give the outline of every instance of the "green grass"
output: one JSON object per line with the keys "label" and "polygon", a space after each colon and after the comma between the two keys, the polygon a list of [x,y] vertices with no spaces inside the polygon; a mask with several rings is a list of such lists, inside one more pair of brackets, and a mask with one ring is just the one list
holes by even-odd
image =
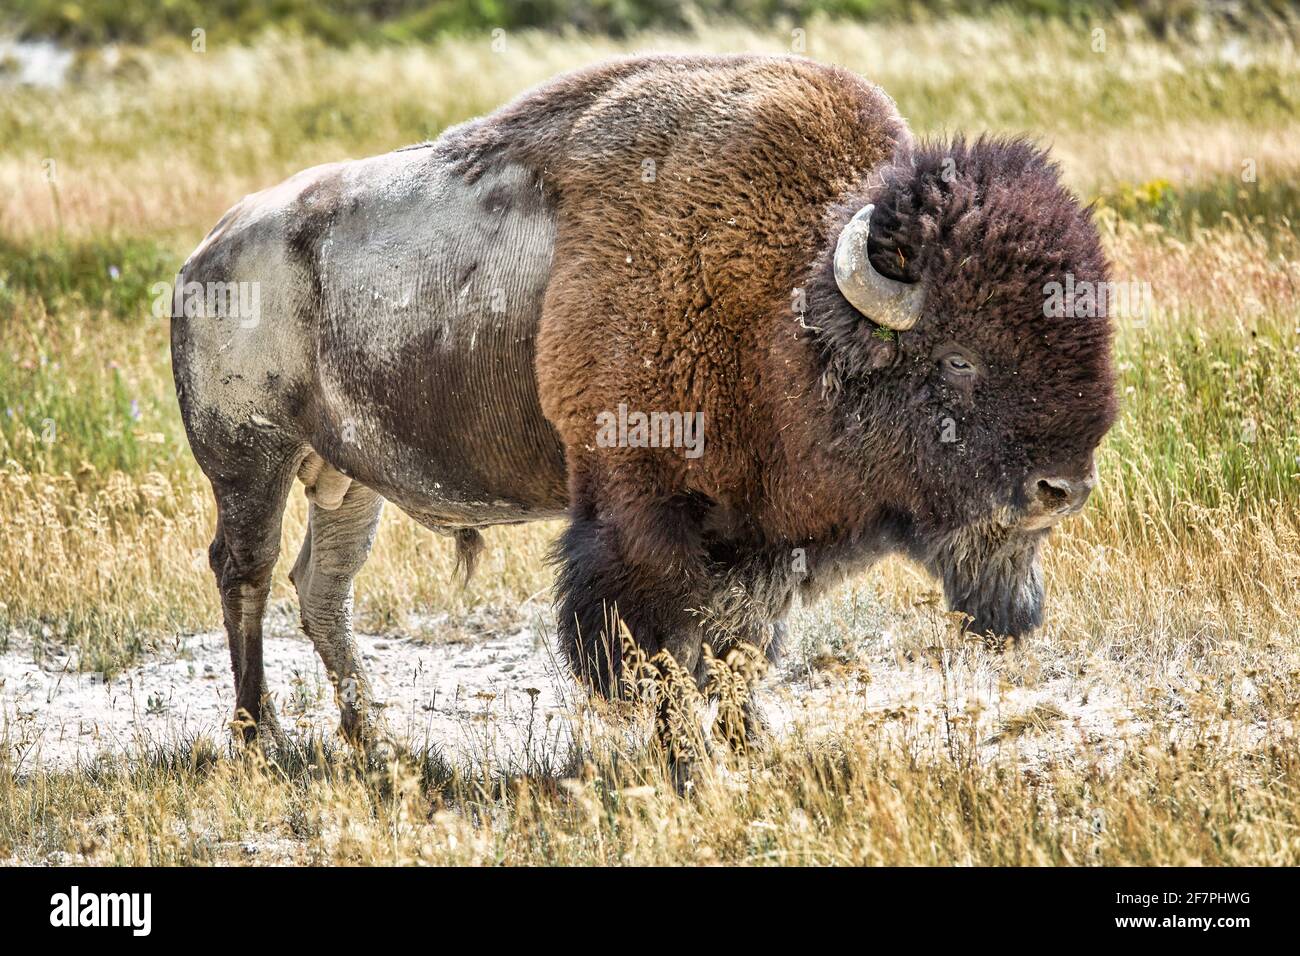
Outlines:
{"label": "green grass", "polygon": [[[1132,520],[1139,520],[1151,507],[1169,508],[1175,497],[1188,497],[1211,509],[1225,504],[1243,508],[1252,502],[1273,501],[1286,508],[1300,505],[1300,437],[1290,419],[1300,404],[1300,338],[1293,327],[1281,328],[1274,320],[1243,336],[1234,332],[1185,329],[1166,334],[1136,336],[1119,352],[1124,413],[1105,445],[1122,489],[1117,495]],[[1141,488],[1152,485],[1169,490],[1170,497],[1152,502]]]}
{"label": "green grass", "polygon": [[181,258],[149,240],[21,243],[0,239],[0,320],[4,327],[0,357],[0,460],[8,458],[31,472],[72,475],[177,471],[183,434],[168,376],[157,374],[168,367],[167,319],[153,316],[154,286],[173,277]]}
{"label": "green grass", "polygon": [[24,293],[39,299],[46,312],[86,309],[100,314],[104,320],[136,325],[149,318],[155,283],[173,278],[182,258],[150,239],[102,237],[87,241],[25,243],[0,236],[0,315],[18,311],[16,297]]}

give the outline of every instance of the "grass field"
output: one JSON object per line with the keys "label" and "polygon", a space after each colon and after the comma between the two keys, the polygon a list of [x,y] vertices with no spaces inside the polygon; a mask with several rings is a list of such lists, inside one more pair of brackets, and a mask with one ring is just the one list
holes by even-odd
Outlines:
{"label": "grass field", "polygon": [[[1300,695],[1300,122],[1300,71],[1293,30],[1258,36],[1213,30],[1159,41],[1133,19],[1087,26],[996,18],[872,26],[821,20],[806,26],[807,55],[849,66],[885,86],[918,132],[1024,131],[1051,145],[1075,191],[1093,201],[1118,280],[1149,283],[1153,308],[1117,330],[1123,413],[1100,452],[1101,487],[1082,515],[1054,533],[1047,560],[1048,623],[1031,642],[1000,657],[963,643],[943,613],[934,583],[903,561],[887,563],[797,619],[801,654],[839,668],[878,654],[886,631],[893,655],[930,661],[954,682],[951,711],[935,726],[905,712],[858,716],[816,734],[795,732],[680,798],[665,782],[654,754],[596,733],[584,761],[508,775],[416,754],[384,773],[367,775],[329,745],[277,766],[230,754],[225,740],[74,772],[0,767],[0,859],[71,858],[122,863],[242,861],[240,842],[257,833],[283,858],[324,862],[621,863],[1300,863],[1300,758],[1293,731]],[[85,667],[113,672],[151,654],[177,633],[216,629],[220,616],[205,553],[214,521],[210,495],[186,448],[170,379],[166,322],[151,315],[152,292],[236,199],[313,163],[389,150],[491,108],[549,75],[626,50],[789,51],[790,33],[714,26],[690,35],[635,35],[623,40],[510,33],[504,53],[472,35],[429,45],[333,47],[277,36],[199,53],[133,48],[79,57],[74,82],[55,90],[5,90],[0,115],[0,645],[76,646]],[[370,632],[420,633],[431,614],[513,607],[549,587],[543,557],[555,526],[493,531],[477,580],[465,591],[453,583],[451,547],[390,512],[357,589],[360,626]],[[979,749],[957,685],[972,677],[1021,688],[1066,676],[1077,693],[1113,692],[1138,716],[1118,756],[1079,745],[1066,755],[1027,764],[1020,746],[1051,713],[1008,715],[995,757]],[[296,493],[286,523],[284,552],[296,553],[306,509]],[[292,601],[282,561],[272,600]],[[870,621],[844,610],[867,602]]]}

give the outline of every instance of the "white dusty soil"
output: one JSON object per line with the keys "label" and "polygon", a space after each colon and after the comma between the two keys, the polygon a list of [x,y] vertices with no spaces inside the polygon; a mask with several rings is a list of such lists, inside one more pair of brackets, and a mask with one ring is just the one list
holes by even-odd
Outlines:
{"label": "white dusty soil", "polygon": [[[861,662],[815,667],[797,660],[764,679],[759,697],[774,733],[819,732],[843,726],[860,713],[880,715],[892,735],[931,730],[923,736],[946,747],[962,735],[963,722],[975,711],[979,754],[992,757],[1013,743],[1018,757],[1036,765],[1082,753],[1111,758],[1146,730],[1115,688],[1071,678],[1041,679],[1031,688],[1010,686],[1000,675],[993,656],[980,653],[956,665],[942,658],[910,661],[897,653],[887,632],[872,642]],[[224,740],[234,701],[225,635],[217,632],[178,637],[174,647],[106,680],[80,671],[67,652],[23,638],[13,638],[0,658],[0,735],[10,749],[11,765],[21,774],[85,764],[104,752],[130,755],[202,736]],[[436,745],[449,759],[492,762],[497,767],[557,766],[569,744],[570,715],[581,711],[582,696],[566,676],[540,620],[534,626],[518,625],[439,643],[396,637],[359,636],[364,658],[391,731],[411,746]],[[338,714],[325,672],[310,642],[295,629],[286,608],[270,615],[264,649],[266,668],[283,727],[297,735],[333,733]],[[891,726],[890,715],[907,714]]]}

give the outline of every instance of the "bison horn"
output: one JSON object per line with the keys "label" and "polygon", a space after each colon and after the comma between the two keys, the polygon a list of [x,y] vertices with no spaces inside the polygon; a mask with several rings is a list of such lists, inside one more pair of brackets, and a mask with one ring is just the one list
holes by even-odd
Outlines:
{"label": "bison horn", "polygon": [[919,283],[910,284],[891,279],[878,273],[868,258],[868,242],[871,216],[875,206],[869,203],[857,213],[843,229],[837,243],[834,259],[835,278],[841,292],[851,305],[879,325],[899,331],[911,329],[919,319],[925,288]]}

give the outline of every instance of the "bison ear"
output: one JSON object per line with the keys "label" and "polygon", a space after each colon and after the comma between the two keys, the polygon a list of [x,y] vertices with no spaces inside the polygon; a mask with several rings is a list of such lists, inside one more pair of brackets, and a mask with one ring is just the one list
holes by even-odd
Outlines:
{"label": "bison ear", "polygon": [[912,328],[920,317],[925,295],[924,283],[906,283],[881,275],[871,263],[868,254],[871,216],[875,208],[873,204],[867,204],[843,228],[837,243],[834,258],[834,275],[840,291],[851,305],[878,325],[901,332]]}

